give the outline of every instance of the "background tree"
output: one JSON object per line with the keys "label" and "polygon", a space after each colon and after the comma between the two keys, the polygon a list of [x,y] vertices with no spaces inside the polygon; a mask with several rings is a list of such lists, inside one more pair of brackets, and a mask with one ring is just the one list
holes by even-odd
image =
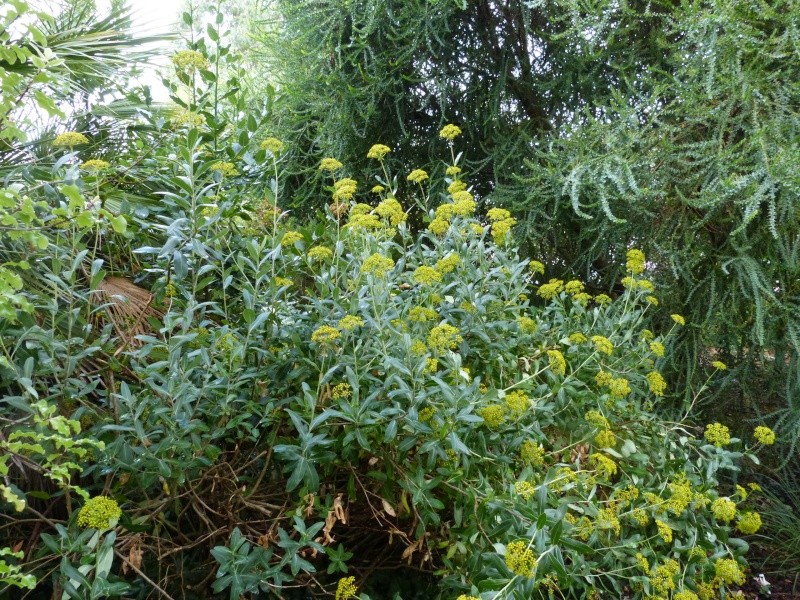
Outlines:
{"label": "background tree", "polygon": [[611,98],[637,96],[649,90],[653,83],[645,76],[649,68],[661,68],[669,41],[665,34],[670,3],[636,2],[621,4],[604,0],[587,5],[570,1],[545,4],[482,1],[468,3],[415,1],[398,3],[382,0],[347,3],[280,0],[270,5],[280,16],[265,20],[260,52],[267,71],[277,82],[283,98],[277,113],[282,130],[291,138],[298,153],[293,166],[297,176],[291,183],[295,206],[321,206],[307,175],[322,150],[352,165],[363,165],[369,146],[377,139],[395,148],[397,161],[412,164],[436,157],[436,134],[444,123],[457,123],[465,130],[464,150],[475,189],[484,196],[502,182],[509,181],[540,138],[556,133],[564,123],[573,123],[576,113],[601,116]]}

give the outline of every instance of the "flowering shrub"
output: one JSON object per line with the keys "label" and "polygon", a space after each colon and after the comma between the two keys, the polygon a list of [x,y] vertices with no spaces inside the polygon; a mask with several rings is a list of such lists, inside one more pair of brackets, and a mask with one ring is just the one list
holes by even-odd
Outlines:
{"label": "flowering shrub", "polygon": [[[203,585],[233,598],[279,591],[284,585],[318,586],[341,600],[368,593],[373,548],[388,548],[393,566],[412,565],[438,577],[445,597],[545,596],[703,599],[720,596],[743,580],[745,544],[735,535],[756,533],[762,523],[746,491],[721,486],[719,475],[738,466],[740,444],[721,423],[702,429],[658,418],[656,406],[671,390],[660,369],[684,317],[672,315],[674,329],[660,334],[643,329],[643,319],[659,304],[643,252],[630,249],[622,296],[590,295],[584,283],[517,254],[512,213],[475,196],[454,149],[461,129],[447,125],[438,140],[451,157],[446,168],[406,165],[414,195],[400,198],[389,145],[370,147],[378,184],[359,179],[334,157],[322,158],[317,175],[328,183],[324,222],[293,223],[280,208],[279,164],[293,150],[275,138],[260,139],[249,119],[234,128],[237,149],[223,143],[228,127],[200,104],[174,116],[168,155],[147,164],[160,201],[147,212],[122,215],[88,207],[83,191],[125,166],[91,159],[72,172],[78,183],[59,186],[58,223],[75,223],[74,241],[51,260],[60,274],[80,250],[93,261],[71,269],[65,288],[81,290],[61,306],[42,296],[30,305],[68,319],[64,331],[83,331],[84,337],[51,352],[77,371],[77,355],[92,363],[80,373],[33,371],[34,357],[14,356],[26,397],[12,400],[21,412],[41,390],[82,421],[57,416],[46,403],[48,426],[34,436],[18,426],[0,445],[0,476],[11,471],[11,454],[32,458],[64,493],[78,492],[86,501],[43,536],[43,577],[59,563],[60,581],[71,581],[72,563],[96,557],[91,583],[100,598],[123,594],[135,572],[150,586]],[[148,312],[107,315],[87,299],[126,264],[135,255],[136,291]],[[193,49],[177,53],[173,62],[179,84],[212,98],[210,63]],[[2,497],[17,510],[33,510],[22,491],[2,483]],[[177,578],[153,568],[165,558],[196,567]],[[19,348],[44,344],[30,317]],[[766,427],[755,432],[759,444],[771,444],[775,436]],[[82,471],[87,491],[72,488],[70,475]],[[59,153],[86,142],[70,137],[59,142]],[[218,578],[208,585],[210,546]],[[126,557],[117,575],[113,556]],[[115,592],[100,588],[114,577]]]}
{"label": "flowering shrub", "polygon": [[[735,535],[758,531],[761,518],[748,507],[748,497],[719,484],[722,473],[736,469],[742,454],[725,426],[716,423],[702,429],[657,418],[657,402],[671,390],[659,369],[674,334],[686,321],[673,314],[674,328],[660,336],[643,328],[643,316],[657,305],[643,252],[628,251],[625,291],[619,298],[587,294],[582,281],[538,278],[549,270],[542,262],[520,260],[513,243],[513,216],[498,206],[479,218],[463,172],[453,163],[441,188],[441,203],[427,212],[428,229],[415,236],[406,225],[407,208],[395,198],[387,173],[375,190],[375,205],[357,201],[357,180],[340,178],[331,189],[334,202],[349,201],[349,215],[331,211],[331,224],[312,242],[331,253],[298,249],[299,255],[282,253],[272,267],[281,275],[304,283],[270,308],[276,323],[268,337],[272,350],[262,369],[268,380],[282,383],[266,396],[273,409],[264,427],[278,435],[274,451],[291,497],[313,500],[308,515],[323,514],[333,497],[344,498],[352,511],[367,510],[385,530],[403,533],[404,559],[436,572],[454,596],[505,593],[528,597],[560,591],[566,597],[719,598],[744,578],[746,544]],[[412,171],[427,207],[438,184],[416,169]],[[336,597],[352,595],[353,580],[341,579]],[[338,522],[329,532],[346,538],[348,525]],[[339,170],[344,166],[330,158],[323,161],[323,170]],[[380,161],[389,149],[378,144],[369,153]],[[451,127],[441,136],[451,144],[456,135]],[[759,430],[757,438],[767,444],[771,437]]]}

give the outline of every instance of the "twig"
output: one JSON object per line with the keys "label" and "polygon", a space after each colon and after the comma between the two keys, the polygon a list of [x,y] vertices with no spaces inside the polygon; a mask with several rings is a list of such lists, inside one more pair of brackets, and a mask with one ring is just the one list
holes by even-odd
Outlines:
{"label": "twig", "polygon": [[134,571],[148,583],[164,597],[168,600],[175,600],[171,596],[137,567],[134,565],[123,555],[115,548],[114,553]]}

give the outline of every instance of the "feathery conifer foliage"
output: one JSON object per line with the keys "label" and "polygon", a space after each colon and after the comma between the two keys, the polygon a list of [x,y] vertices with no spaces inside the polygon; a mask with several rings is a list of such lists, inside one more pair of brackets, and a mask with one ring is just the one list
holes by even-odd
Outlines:
{"label": "feathery conifer foliage", "polygon": [[[344,3],[332,1],[280,0],[270,5],[279,13],[279,22],[267,20],[261,51],[271,77],[277,79],[282,95],[282,123],[288,137],[310,155],[297,155],[293,170],[307,174],[316,167],[315,156],[320,150],[340,157],[345,163],[363,167],[368,147],[377,140],[393,145],[398,164],[423,164],[437,156],[434,141],[444,122],[458,123],[464,130],[464,154],[469,157],[475,190],[485,194],[516,171],[538,135],[555,131],[578,111],[593,110],[615,96],[637,94],[652,83],[644,76],[651,65],[661,65],[668,40],[664,36],[670,2],[632,2],[624,4],[602,0],[589,7],[570,1],[551,7],[518,1],[434,2],[415,0],[400,3],[384,0]],[[320,207],[314,180],[298,177],[289,183],[296,205]]]}

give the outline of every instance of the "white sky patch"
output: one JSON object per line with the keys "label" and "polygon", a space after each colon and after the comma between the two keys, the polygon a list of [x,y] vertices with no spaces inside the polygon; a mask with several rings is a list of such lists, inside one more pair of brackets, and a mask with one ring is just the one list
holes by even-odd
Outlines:
{"label": "white sky patch", "polygon": [[[128,4],[132,11],[134,30],[136,35],[147,36],[163,34],[174,34],[177,30],[186,0],[129,0]],[[168,66],[170,57],[179,44],[178,40],[161,42],[156,46],[157,53],[152,62],[144,68],[142,73],[136,78],[139,84],[146,85],[150,87],[152,97],[155,102],[169,102],[168,90],[162,85],[160,72]],[[108,0],[98,0],[97,5],[100,10],[106,9],[109,4]],[[153,49],[152,45],[144,48]]]}

